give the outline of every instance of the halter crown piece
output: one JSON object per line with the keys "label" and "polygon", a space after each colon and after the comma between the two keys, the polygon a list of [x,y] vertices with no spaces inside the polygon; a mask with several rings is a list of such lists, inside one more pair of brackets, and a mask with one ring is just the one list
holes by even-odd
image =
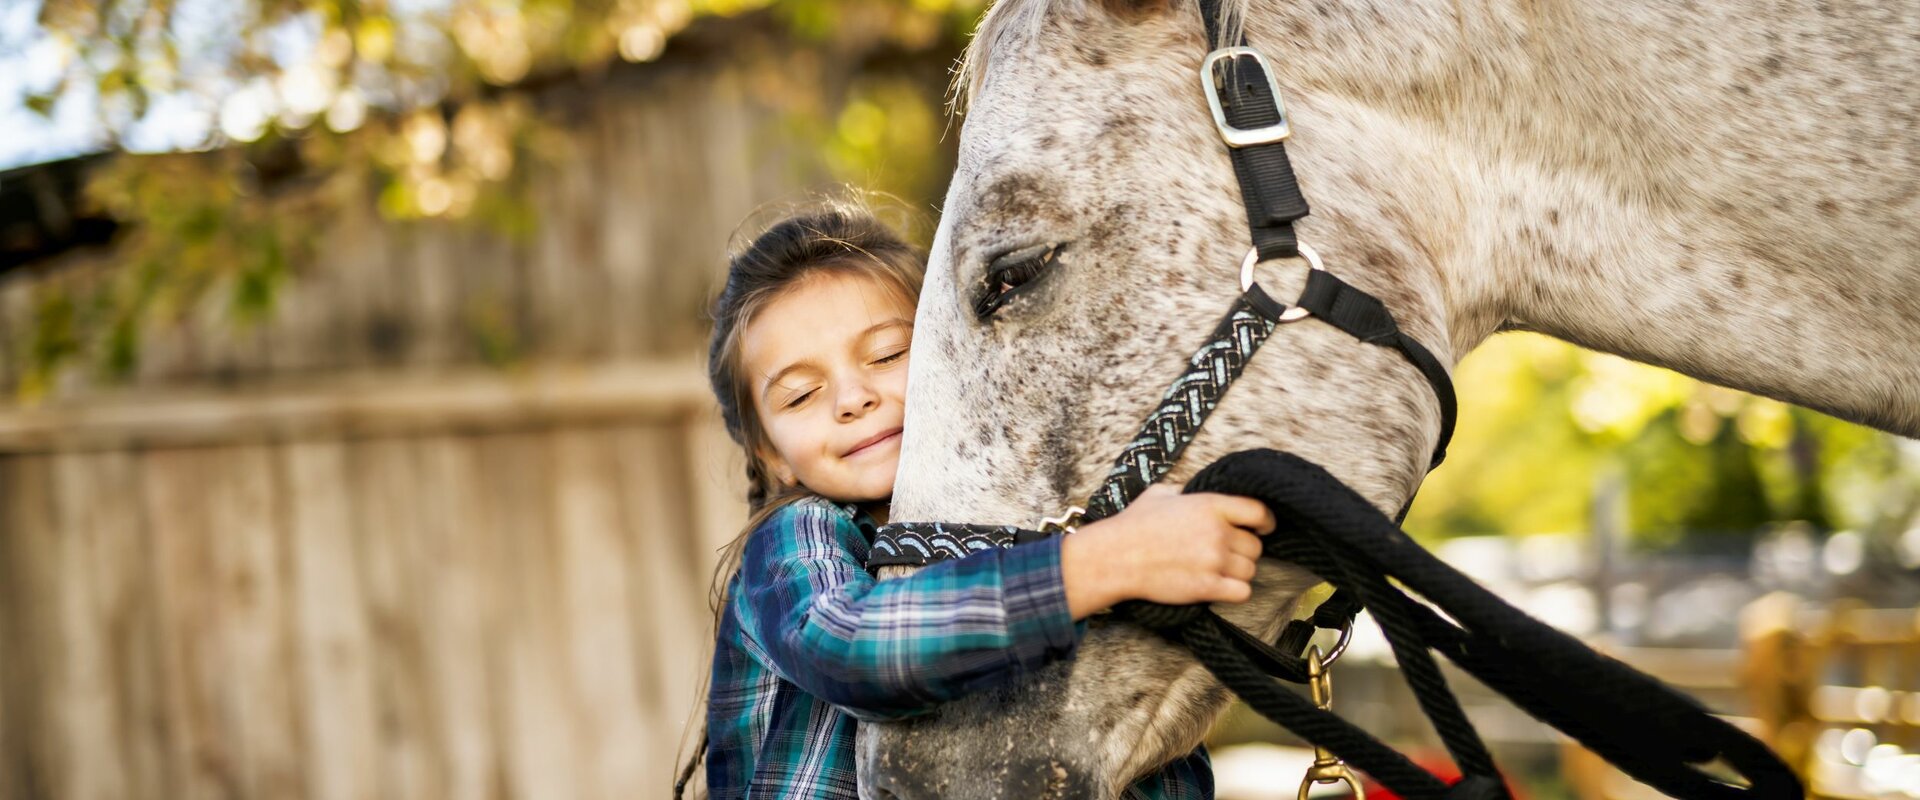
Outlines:
{"label": "halter crown piece", "polygon": [[[1309,780],[1337,780],[1348,762],[1400,796],[1412,798],[1506,798],[1505,781],[1450,690],[1430,651],[1437,650],[1524,709],[1575,738],[1640,781],[1673,796],[1734,799],[1802,797],[1799,780],[1762,744],[1654,680],[1521,613],[1418,547],[1392,520],[1320,467],[1290,454],[1261,450],[1231,454],[1195,475],[1185,489],[1248,495],[1272,509],[1281,529],[1264,538],[1265,556],[1298,563],[1337,589],[1308,619],[1291,621],[1271,645],[1199,606],[1174,607],[1129,600],[1115,612],[1184,646],[1254,709],[1317,746],[1320,758]],[[1456,399],[1448,371],[1430,351],[1401,330],[1383,302],[1323,269],[1318,254],[1298,240],[1292,224],[1309,213],[1284,147],[1293,130],[1267,59],[1244,41],[1221,47],[1218,0],[1199,0],[1200,11],[1211,46],[1199,78],[1239,183],[1252,244],[1242,268],[1241,293],[1117,458],[1099,488],[1083,505],[1031,528],[903,521],[878,528],[867,568],[920,565],[1047,538],[1117,513],[1171,469],[1248,362],[1281,324],[1316,318],[1365,343],[1396,350],[1427,380],[1441,408],[1442,426],[1428,469],[1439,466],[1455,427]],[[1274,684],[1270,676],[1324,687],[1325,669],[1344,646],[1355,616],[1364,606],[1377,618],[1417,699],[1464,777],[1449,784],[1320,705]],[[1250,278],[1256,262],[1301,257],[1311,264],[1305,289],[1291,308],[1278,303]],[[1716,760],[1735,768],[1749,783],[1740,787],[1711,776],[1697,767]],[[1320,628],[1340,631],[1340,644],[1324,659],[1308,648]],[[1394,581],[1422,595],[1448,617],[1409,598]]]}

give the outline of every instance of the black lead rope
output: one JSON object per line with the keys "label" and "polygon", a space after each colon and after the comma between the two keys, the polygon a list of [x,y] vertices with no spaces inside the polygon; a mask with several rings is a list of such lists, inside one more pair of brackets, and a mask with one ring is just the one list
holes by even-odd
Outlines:
{"label": "black lead rope", "polygon": [[[1422,706],[1458,759],[1471,730],[1448,729],[1466,722],[1440,676],[1430,650],[1438,651],[1527,712],[1565,732],[1636,779],[1670,796],[1711,800],[1798,798],[1804,793],[1796,775],[1766,746],[1662,683],[1519,611],[1424,550],[1370,503],[1320,467],[1293,454],[1268,449],[1234,453],[1200,471],[1186,489],[1256,497],[1273,511],[1280,529],[1265,539],[1266,555],[1299,564],[1343,590],[1354,592],[1379,622]],[[1450,788],[1363,732],[1274,684],[1244,663],[1208,625],[1193,624],[1181,610],[1157,610],[1135,618],[1189,647],[1219,678],[1264,716],[1325,747],[1405,797],[1501,796],[1505,793],[1491,762],[1459,764],[1466,779]],[[1700,770],[1716,762],[1736,772],[1749,785],[1737,787]],[[1409,598],[1393,581],[1424,598],[1447,617]]]}

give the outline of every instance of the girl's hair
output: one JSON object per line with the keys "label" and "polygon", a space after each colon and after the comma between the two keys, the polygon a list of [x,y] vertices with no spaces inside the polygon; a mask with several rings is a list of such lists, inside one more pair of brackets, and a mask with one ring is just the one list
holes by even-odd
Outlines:
{"label": "girl's hair", "polygon": [[[860,199],[838,199],[818,203],[773,223],[730,257],[726,281],[710,307],[713,327],[708,356],[708,376],[730,437],[744,449],[749,523],[722,549],[709,594],[716,630],[725,607],[727,587],[736,571],[747,536],[780,509],[812,495],[804,486],[784,486],[764,458],[772,449],[752,401],[752,376],[745,374],[741,351],[742,333],[759,311],[805,281],[823,275],[853,275],[867,278],[896,294],[911,307],[917,304],[925,267],[924,255]],[[679,799],[706,746],[704,732],[677,778],[674,796]],[[693,714],[701,717],[704,702],[697,702]]]}

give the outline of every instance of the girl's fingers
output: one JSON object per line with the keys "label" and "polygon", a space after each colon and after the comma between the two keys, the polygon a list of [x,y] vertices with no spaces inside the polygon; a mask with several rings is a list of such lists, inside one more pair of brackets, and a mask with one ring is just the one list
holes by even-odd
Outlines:
{"label": "girl's fingers", "polygon": [[1275,526],[1274,518],[1264,504],[1254,499],[1240,496],[1217,494],[1213,496],[1216,510],[1225,521],[1234,526],[1247,529],[1259,534],[1271,533]]}
{"label": "girl's fingers", "polygon": [[1250,582],[1231,578],[1221,578],[1218,591],[1216,602],[1242,603],[1250,599],[1252,591]]}
{"label": "girl's fingers", "polygon": [[1234,529],[1229,532],[1227,539],[1227,546],[1234,555],[1250,559],[1257,559],[1263,552],[1263,546],[1261,540],[1253,534],[1241,529]]}
{"label": "girl's fingers", "polygon": [[1243,581],[1250,581],[1254,576],[1257,568],[1257,564],[1254,558],[1237,555],[1230,556],[1221,573],[1230,578]]}

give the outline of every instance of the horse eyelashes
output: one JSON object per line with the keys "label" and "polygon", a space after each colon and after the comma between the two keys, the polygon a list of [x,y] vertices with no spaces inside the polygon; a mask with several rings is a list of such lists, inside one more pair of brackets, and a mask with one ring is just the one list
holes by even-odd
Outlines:
{"label": "horse eyelashes", "polygon": [[1015,251],[996,258],[990,264],[977,291],[973,309],[977,318],[985,322],[1021,291],[1029,286],[1056,262],[1059,247],[1055,245],[1039,245]]}

